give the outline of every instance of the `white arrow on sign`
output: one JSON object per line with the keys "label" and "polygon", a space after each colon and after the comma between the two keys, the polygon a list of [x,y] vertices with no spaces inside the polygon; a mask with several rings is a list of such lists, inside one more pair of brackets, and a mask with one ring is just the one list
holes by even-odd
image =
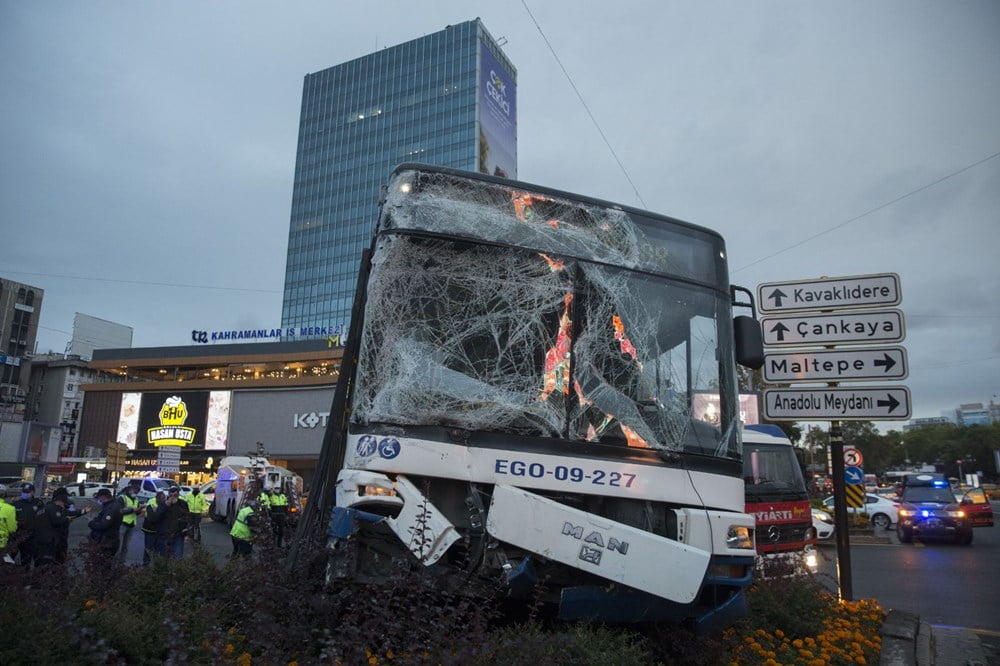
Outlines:
{"label": "white arrow on sign", "polygon": [[766,352],[762,375],[766,382],[775,383],[832,381],[868,381],[906,378],[908,374],[906,350],[902,347],[882,347],[878,348],[858,348],[839,350],[796,351]]}
{"label": "white arrow on sign", "polygon": [[862,465],[863,461],[863,456],[860,450],[855,448],[844,448],[843,452],[844,462],[845,466],[853,467],[858,467]]}
{"label": "white arrow on sign", "polygon": [[837,387],[821,389],[769,389],[764,391],[764,410],[766,418],[777,421],[820,420],[908,420],[911,415],[911,397],[907,387],[869,387],[859,388]]}
{"label": "white arrow on sign", "polygon": [[810,314],[763,317],[761,321],[763,341],[766,346],[799,346],[841,344],[859,344],[901,342],[905,337],[904,315],[898,308],[879,311],[864,312],[858,311],[839,314]]}
{"label": "white arrow on sign", "polygon": [[885,307],[897,305],[901,302],[900,277],[894,273],[868,275],[766,283],[758,285],[758,307],[761,312],[776,312],[848,308]]}

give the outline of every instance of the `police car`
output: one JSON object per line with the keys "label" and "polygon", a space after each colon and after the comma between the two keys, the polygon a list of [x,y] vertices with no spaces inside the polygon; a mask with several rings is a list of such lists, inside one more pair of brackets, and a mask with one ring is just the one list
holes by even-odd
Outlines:
{"label": "police car", "polygon": [[973,541],[973,522],[970,512],[972,501],[957,501],[948,480],[941,474],[914,474],[904,478],[899,500],[900,507],[898,511],[897,536],[902,543],[909,543],[915,538],[933,537],[950,539],[959,544],[968,545]]}

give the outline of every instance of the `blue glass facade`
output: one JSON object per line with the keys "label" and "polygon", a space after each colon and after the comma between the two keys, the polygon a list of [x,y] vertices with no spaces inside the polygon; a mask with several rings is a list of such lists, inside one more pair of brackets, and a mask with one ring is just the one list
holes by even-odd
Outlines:
{"label": "blue glass facade", "polygon": [[481,144],[479,73],[483,48],[501,64],[513,87],[516,72],[478,18],[307,76],[304,83],[291,212],[282,313],[282,328],[329,328],[348,324],[362,249],[368,246],[377,217],[379,192],[393,168],[402,162],[420,162],[476,171]]}

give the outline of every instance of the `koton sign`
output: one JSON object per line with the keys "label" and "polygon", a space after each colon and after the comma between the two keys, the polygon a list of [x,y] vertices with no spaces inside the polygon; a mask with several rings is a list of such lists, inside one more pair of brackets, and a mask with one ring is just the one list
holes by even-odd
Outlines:
{"label": "koton sign", "polygon": [[905,379],[908,375],[906,350],[901,347],[883,347],[879,348],[857,348],[841,350],[789,351],[769,352],[765,354],[763,373],[765,381],[774,383],[836,381],[860,381]]}
{"label": "koton sign", "polygon": [[831,310],[835,309],[897,306],[901,302],[900,277],[894,273],[879,274],[781,282],[763,283],[758,286],[758,308],[763,313],[808,310]]}
{"label": "koton sign", "polygon": [[905,387],[875,387],[857,388],[838,387],[821,389],[769,389],[764,391],[764,410],[766,419],[778,421],[818,420],[908,420],[911,415],[911,399],[909,390]]}

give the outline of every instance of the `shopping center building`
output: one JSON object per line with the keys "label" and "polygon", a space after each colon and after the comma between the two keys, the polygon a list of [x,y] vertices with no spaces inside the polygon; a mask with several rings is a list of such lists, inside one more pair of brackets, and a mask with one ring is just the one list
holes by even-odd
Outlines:
{"label": "shopping center building", "polygon": [[332,403],[343,351],[330,337],[290,342],[223,344],[196,346],[95,350],[90,366],[99,372],[98,382],[82,385],[86,398],[80,425],[80,446],[106,450],[109,442],[124,442],[128,447],[125,474],[157,473],[158,453],[155,443],[166,433],[184,440],[178,474],[169,475],[183,484],[198,484],[213,478],[221,459],[228,455],[245,456],[262,448],[271,463],[288,468],[302,476],[308,486],[315,470]]}

